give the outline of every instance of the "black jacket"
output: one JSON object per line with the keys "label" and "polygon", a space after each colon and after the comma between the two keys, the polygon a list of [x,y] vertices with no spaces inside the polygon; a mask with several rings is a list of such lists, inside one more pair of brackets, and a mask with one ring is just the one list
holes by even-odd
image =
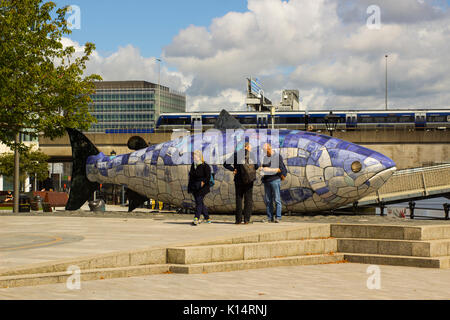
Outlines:
{"label": "black jacket", "polygon": [[[202,164],[198,165],[196,169],[194,169],[194,164],[191,164],[191,167],[189,173],[188,189],[188,193],[194,194],[194,196],[199,195],[204,196],[210,192],[210,188],[211,168],[207,163],[203,162]],[[201,187],[201,184],[202,180],[205,186]]]}
{"label": "black jacket", "polygon": [[47,191],[51,191],[49,190],[54,189],[53,182],[53,180],[49,177],[47,177],[43,182],[42,188],[40,189],[45,189]]}
{"label": "black jacket", "polygon": [[[243,184],[242,173],[242,164],[238,164],[237,157],[237,152],[235,152],[224,164],[225,168],[231,171],[237,170],[237,172],[235,176],[234,177],[234,182],[237,184]],[[250,155],[249,155],[247,150],[245,150],[245,158],[250,157],[250,162],[251,164],[255,164],[255,169],[256,171],[259,167],[257,163],[256,158],[254,153],[250,153]],[[250,184],[253,185],[253,182]],[[233,165],[230,164],[233,163]]]}

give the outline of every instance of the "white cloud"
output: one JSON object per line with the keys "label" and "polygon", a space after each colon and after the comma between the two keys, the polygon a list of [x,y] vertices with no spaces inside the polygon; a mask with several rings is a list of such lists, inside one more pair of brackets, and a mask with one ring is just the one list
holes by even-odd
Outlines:
{"label": "white cloud", "polygon": [[[444,107],[450,105],[447,94],[450,77],[449,55],[450,49],[450,17],[445,10],[444,5],[436,6],[436,2],[409,0],[390,1],[384,0],[378,1],[381,11],[381,30],[370,30],[366,24],[368,16],[366,10],[372,1],[304,0],[248,0],[248,12],[240,13],[232,12],[213,20],[208,28],[202,28],[202,38],[195,37],[198,27],[191,26],[180,32],[175,41],[164,49],[163,54],[166,60],[184,74],[192,76],[193,81],[187,92],[193,95],[213,97],[228,89],[245,91],[242,79],[247,75],[259,76],[273,102],[280,100],[278,95],[270,96],[284,88],[299,89],[305,104],[312,109],[324,107],[369,107],[376,108],[384,106],[385,78],[385,54],[388,54],[388,79],[390,106],[407,107],[413,104],[420,107]],[[205,55],[190,49],[196,47],[196,42],[209,49]]]}
{"label": "white cloud", "polygon": [[[106,81],[133,80],[143,80],[155,83],[158,83],[159,69],[158,63],[155,57],[143,57],[139,49],[131,45],[119,48],[116,52],[108,56],[103,56],[97,51],[93,52],[87,65],[86,75],[93,74],[99,74]],[[169,87],[175,90],[184,92],[190,86],[191,80],[179,72],[171,70],[163,62],[161,65],[161,84]],[[76,55],[81,55],[84,50],[84,46],[68,38],[63,38],[61,43],[65,46],[73,46],[76,51]]]}
{"label": "white cloud", "polygon": [[[164,63],[161,70],[161,83],[175,89],[187,92],[188,110],[244,109],[246,76],[258,76],[262,82],[267,96],[274,102],[279,101],[279,94],[282,89],[299,89],[305,105],[310,109],[333,107],[340,108],[380,108],[384,106],[385,53],[389,55],[388,62],[389,105],[397,107],[448,107],[450,103],[450,58],[450,16],[443,1],[437,0],[430,1],[404,0],[393,1],[383,0],[376,1],[381,10],[381,29],[369,30],[366,25],[368,15],[366,11],[372,0],[340,0],[248,0],[248,10],[244,12],[230,12],[223,16],[213,19],[208,27],[192,25],[182,30],[162,52]],[[88,65],[88,72],[100,74],[105,80],[138,80],[157,81],[158,67],[154,58],[142,56],[137,48],[130,45],[118,49],[113,55],[103,56],[96,51]]]}
{"label": "white cloud", "polygon": [[190,111],[197,111],[201,110],[206,111],[216,111],[220,112],[223,108],[228,111],[232,111],[245,110],[245,93],[241,90],[229,89],[225,89],[215,96],[189,96],[188,99],[189,101]]}

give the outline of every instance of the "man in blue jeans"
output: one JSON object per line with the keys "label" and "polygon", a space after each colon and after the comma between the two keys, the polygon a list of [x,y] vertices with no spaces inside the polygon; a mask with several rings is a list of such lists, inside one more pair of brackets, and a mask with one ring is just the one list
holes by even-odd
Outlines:
{"label": "man in blue jeans", "polygon": [[[265,156],[262,167],[260,167],[263,176],[262,181],[264,185],[265,194],[264,199],[266,206],[268,220],[272,222],[279,223],[281,219],[281,214],[282,206],[280,194],[281,182],[282,178],[286,177],[287,173],[281,154],[275,154],[269,142],[263,145],[263,149]],[[273,202],[275,202],[276,210],[276,217],[273,216]],[[277,161],[277,156],[278,158],[278,164]]]}

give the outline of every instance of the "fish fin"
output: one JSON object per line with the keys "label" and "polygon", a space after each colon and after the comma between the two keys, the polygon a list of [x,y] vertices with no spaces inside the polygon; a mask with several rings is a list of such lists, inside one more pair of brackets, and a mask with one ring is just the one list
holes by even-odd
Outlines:
{"label": "fish fin", "polygon": [[223,109],[220,114],[215,123],[214,126],[215,129],[223,130],[230,129],[244,129],[244,128],[240,122],[226,111],[226,110]]}
{"label": "fish fin", "polygon": [[94,191],[99,190],[99,183],[89,181],[86,175],[86,162],[89,156],[96,155],[100,153],[99,151],[85,135],[77,130],[69,128],[66,128],[69,136],[72,149],[72,153],[73,163],[72,172],[71,187],[68,201],[66,205],[66,210],[77,210],[90,198]]}
{"label": "fish fin", "polygon": [[146,148],[149,146],[145,140],[142,137],[138,136],[132,136],[128,141],[127,145],[129,149],[134,150],[138,150]]}
{"label": "fish fin", "polygon": [[135,209],[139,207],[147,201],[149,201],[149,198],[138,193],[132,190],[127,188],[126,190],[129,202],[128,211],[128,212],[132,212]]}

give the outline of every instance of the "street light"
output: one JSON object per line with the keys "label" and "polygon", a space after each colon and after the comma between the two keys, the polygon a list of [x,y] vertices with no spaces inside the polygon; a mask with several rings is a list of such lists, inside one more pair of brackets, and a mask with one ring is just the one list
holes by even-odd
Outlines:
{"label": "street light", "polygon": [[385,55],[385,64],[386,68],[385,75],[385,109],[387,112],[388,108],[388,102],[387,98],[388,94],[387,81],[387,61],[388,55]]}
{"label": "street light", "polygon": [[[115,184],[113,184],[112,196],[113,200],[112,198],[113,201],[112,201],[114,205],[118,204],[116,202],[116,195]],[[115,150],[112,150],[110,153],[110,159],[111,159],[115,158],[116,154]]]}
{"label": "street light", "polygon": [[160,83],[161,65],[161,61],[163,61],[159,58],[155,58],[158,63],[158,107],[157,111],[155,115],[155,122],[158,116],[159,118],[160,112],[160,96],[161,92],[160,87]]}
{"label": "street light", "polygon": [[326,127],[330,134],[330,136],[333,136],[333,131],[335,131],[339,120],[339,116],[336,115],[335,116],[331,110],[330,113],[324,118]]}

